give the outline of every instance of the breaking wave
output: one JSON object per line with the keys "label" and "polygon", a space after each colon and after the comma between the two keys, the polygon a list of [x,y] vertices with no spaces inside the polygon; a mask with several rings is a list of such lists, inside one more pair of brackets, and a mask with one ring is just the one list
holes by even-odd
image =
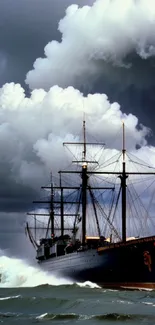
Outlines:
{"label": "breaking wave", "polygon": [[72,284],[72,282],[66,279],[60,278],[58,279],[56,276],[48,274],[48,273],[41,270],[37,267],[35,267],[22,260],[5,256],[1,256],[0,259],[0,268],[1,280],[0,287],[33,287],[45,284],[53,285]]}
{"label": "breaking wave", "polygon": [[[46,285],[46,284],[55,286],[64,285],[73,285],[73,281],[60,277],[59,278],[54,275],[50,274],[39,269],[39,267],[30,265],[28,262],[16,258],[12,258],[5,256],[0,256],[0,276],[1,278],[0,287],[32,287]],[[95,284],[88,281],[87,282],[81,283],[77,283],[76,285],[81,287],[100,288]]]}
{"label": "breaking wave", "polygon": [[55,320],[63,320],[61,321],[68,320],[73,320],[71,319],[77,320],[75,319],[82,320],[88,320],[86,319],[93,320],[104,320],[113,321],[118,320],[120,321],[135,320],[141,319],[141,315],[134,315],[126,314],[112,313],[97,315],[82,315],[74,313],[58,314],[52,314],[46,313],[36,317],[36,319],[40,319]]}

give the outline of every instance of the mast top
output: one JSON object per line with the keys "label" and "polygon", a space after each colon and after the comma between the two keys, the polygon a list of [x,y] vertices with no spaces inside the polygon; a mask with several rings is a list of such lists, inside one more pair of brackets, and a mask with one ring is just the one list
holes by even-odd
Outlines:
{"label": "mast top", "polygon": [[122,129],[123,135],[122,133],[123,136],[122,141],[123,139],[122,147],[123,161],[124,163],[125,161],[125,155],[126,151],[125,146],[125,126],[124,121],[122,121],[122,125],[123,131]]}
{"label": "mast top", "polygon": [[83,161],[87,160],[86,159],[86,132],[85,119],[83,121]]}

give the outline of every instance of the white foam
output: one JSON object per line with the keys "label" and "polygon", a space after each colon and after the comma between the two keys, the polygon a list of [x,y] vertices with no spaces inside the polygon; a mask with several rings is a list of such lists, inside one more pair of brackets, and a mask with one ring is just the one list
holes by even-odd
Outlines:
{"label": "white foam", "polygon": [[[128,301],[121,300],[117,300],[117,303],[124,304],[134,304],[132,302]],[[113,303],[115,303],[114,300]]]}
{"label": "white foam", "polygon": [[18,295],[16,296],[12,296],[0,298],[1,301],[4,300],[16,299],[22,296]]}
{"label": "white foam", "polygon": [[[29,263],[19,259],[7,257],[8,256],[0,256],[0,272],[1,278],[0,287],[33,287],[46,284],[58,286],[58,285],[62,285],[66,284],[71,285],[75,282],[69,280],[61,277],[61,278],[44,271],[40,270],[39,267],[35,267],[31,265],[29,265]],[[87,281],[83,283],[77,283],[80,287],[99,288],[100,288],[98,285],[89,281]]]}
{"label": "white foam", "polygon": [[43,313],[45,314],[42,314],[36,317],[36,319],[42,319],[48,315],[48,313]]}
{"label": "white foam", "polygon": [[1,256],[0,259],[0,270],[1,278],[0,287],[32,287],[45,284],[54,285],[72,284],[73,282],[63,278],[58,278],[55,276],[41,270],[36,266],[37,267],[34,267],[30,265],[26,262],[22,260],[5,256]]}
{"label": "white foam", "polygon": [[97,288],[102,288],[96,284],[89,281],[88,281],[81,283],[77,283],[77,285],[81,286],[79,287],[84,287]]}
{"label": "white foam", "polygon": [[115,292],[119,291],[116,289],[108,289],[108,291]]}

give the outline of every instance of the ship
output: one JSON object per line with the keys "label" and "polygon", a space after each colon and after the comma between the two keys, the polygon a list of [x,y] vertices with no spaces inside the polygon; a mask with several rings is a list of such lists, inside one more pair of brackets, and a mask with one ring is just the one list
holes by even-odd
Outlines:
{"label": "ship", "polygon": [[[70,169],[58,171],[58,182],[56,183],[51,172],[50,185],[41,187],[47,194],[46,199],[42,200],[34,201],[36,208],[26,214],[31,220],[26,222],[26,233],[30,240],[36,251],[36,259],[40,268],[51,273],[76,282],[81,282],[90,281],[102,287],[111,288],[126,288],[130,289],[141,288],[155,289],[155,239],[153,226],[151,226],[152,234],[146,235],[148,218],[147,212],[144,206],[140,205],[134,209],[134,206],[139,197],[136,193],[129,207],[127,201],[132,192],[127,189],[133,185],[133,180],[136,179],[138,186],[143,190],[144,182],[138,184],[137,177],[143,177],[143,180],[151,180],[153,184],[153,176],[155,176],[155,169],[139,161],[135,161],[136,167],[134,171],[133,167],[128,171],[129,162],[134,162],[133,157],[129,158],[125,144],[125,125],[123,121],[122,126],[122,147],[119,154],[115,155],[114,161],[110,158],[99,166],[98,160],[93,158],[93,154],[88,153],[91,147],[91,153],[95,153],[95,157],[99,157],[93,147],[103,149],[103,156],[105,149],[105,144],[94,141],[89,143],[86,138],[86,122],[83,120],[82,131],[82,141],[62,143],[65,146],[79,146],[81,154],[77,159],[74,151],[72,165]],[[134,234],[127,237],[129,223]],[[112,169],[113,162],[117,163],[117,169]],[[145,193],[149,193],[149,186],[147,182],[148,187]],[[144,213],[145,215],[144,221],[141,220]],[[139,163],[140,171],[136,168]],[[140,219],[137,218],[140,211]],[[68,220],[68,226],[66,226],[66,220]],[[147,171],[142,170],[145,166]],[[142,225],[144,229],[144,234],[142,231]],[[40,208],[44,204],[44,209]],[[128,181],[131,177],[131,183]],[[119,205],[119,214],[117,211]],[[35,223],[32,225],[32,219]],[[151,201],[148,208],[150,209]],[[63,180],[67,177],[67,181]]]}

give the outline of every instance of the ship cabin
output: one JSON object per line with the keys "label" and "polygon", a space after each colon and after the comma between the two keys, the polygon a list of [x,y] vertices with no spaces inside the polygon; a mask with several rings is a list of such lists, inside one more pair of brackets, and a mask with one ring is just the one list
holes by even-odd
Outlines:
{"label": "ship cabin", "polygon": [[83,250],[94,249],[103,246],[109,245],[111,241],[111,238],[106,238],[103,236],[86,236],[86,243],[85,248],[82,246],[80,240],[78,239],[73,240],[69,235],[63,235],[65,236],[61,236],[52,238],[44,238],[40,239],[40,243],[38,246],[36,259],[41,260],[50,259],[48,258],[56,257],[71,253],[76,252]]}

